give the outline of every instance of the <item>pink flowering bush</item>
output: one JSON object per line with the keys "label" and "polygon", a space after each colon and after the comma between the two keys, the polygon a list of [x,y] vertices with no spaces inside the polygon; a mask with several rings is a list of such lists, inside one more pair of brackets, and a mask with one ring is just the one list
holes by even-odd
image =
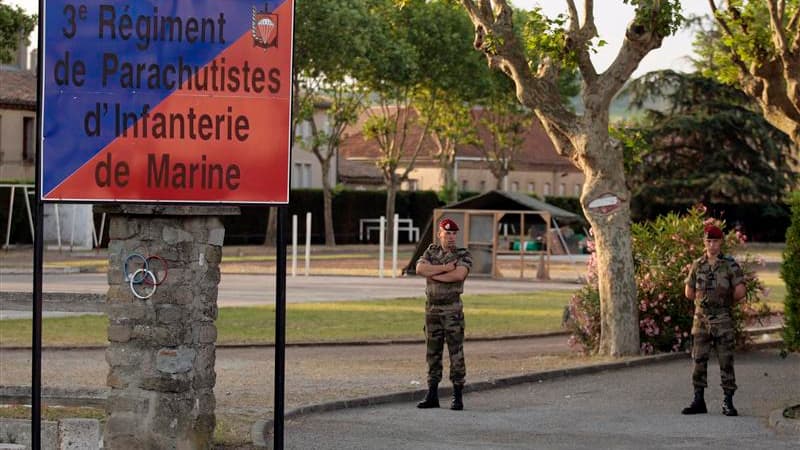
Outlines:
{"label": "pink flowering bush", "polygon": [[[632,225],[633,249],[639,318],[641,350],[644,354],[681,351],[688,348],[695,304],[684,297],[684,281],[694,260],[702,256],[704,250],[702,233],[705,224],[712,223],[724,229],[724,223],[715,219],[705,217],[705,208],[701,206],[694,208],[684,215],[670,214],[658,218],[654,221]],[[572,332],[569,343],[582,347],[586,353],[594,353],[598,348],[600,332],[600,304],[597,283],[597,273],[593,249],[588,264],[587,284],[573,296],[568,306],[567,328]],[[736,230],[726,233],[722,253],[735,255],[745,274],[747,297],[734,308],[734,324],[739,345],[745,343],[743,328],[747,321],[770,313],[761,297],[765,292],[763,284],[757,277],[753,269],[758,260],[749,254],[742,254],[742,249],[747,237]]]}

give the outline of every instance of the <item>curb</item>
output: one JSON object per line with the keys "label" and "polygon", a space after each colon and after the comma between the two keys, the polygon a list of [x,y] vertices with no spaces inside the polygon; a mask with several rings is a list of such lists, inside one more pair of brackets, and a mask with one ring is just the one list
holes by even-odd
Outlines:
{"label": "curb", "polygon": [[[43,387],[41,397],[44,403],[51,405],[75,407],[84,407],[82,406],[101,408],[105,406],[110,389],[96,389],[82,388],[78,389],[47,387]],[[29,404],[31,397],[31,390],[30,386],[4,386],[0,385],[0,404]]]}

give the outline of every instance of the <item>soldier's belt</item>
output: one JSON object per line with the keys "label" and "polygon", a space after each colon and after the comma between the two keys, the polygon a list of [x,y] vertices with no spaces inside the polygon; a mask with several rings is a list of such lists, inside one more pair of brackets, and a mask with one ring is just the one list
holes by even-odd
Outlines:
{"label": "soldier's belt", "polygon": [[442,297],[428,297],[427,304],[436,305],[448,305],[456,303],[460,300],[460,295],[453,295]]}

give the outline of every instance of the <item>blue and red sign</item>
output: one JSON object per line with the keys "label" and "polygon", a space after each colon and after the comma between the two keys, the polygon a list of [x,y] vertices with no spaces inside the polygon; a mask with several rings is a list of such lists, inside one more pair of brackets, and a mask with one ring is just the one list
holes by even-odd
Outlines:
{"label": "blue and red sign", "polygon": [[42,116],[41,199],[48,201],[225,203],[288,203],[290,152],[291,79],[294,0],[249,1],[221,0],[101,0],[46,0],[42,13],[44,26]]}

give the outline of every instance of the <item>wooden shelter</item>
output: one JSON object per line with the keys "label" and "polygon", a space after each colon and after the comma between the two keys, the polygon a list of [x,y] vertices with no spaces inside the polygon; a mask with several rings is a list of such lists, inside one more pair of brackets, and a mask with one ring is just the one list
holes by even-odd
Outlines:
{"label": "wooden shelter", "polygon": [[423,232],[415,253],[403,272],[414,275],[416,262],[434,240],[435,224],[445,217],[455,220],[461,226],[457,238],[457,246],[467,248],[473,256],[471,275],[501,277],[498,260],[517,260],[508,256],[519,257],[519,278],[525,278],[526,259],[538,257],[536,279],[549,279],[550,257],[556,245],[562,245],[566,249],[566,243],[558,228],[563,225],[583,221],[583,217],[524,194],[495,190],[435,209],[432,218]]}

